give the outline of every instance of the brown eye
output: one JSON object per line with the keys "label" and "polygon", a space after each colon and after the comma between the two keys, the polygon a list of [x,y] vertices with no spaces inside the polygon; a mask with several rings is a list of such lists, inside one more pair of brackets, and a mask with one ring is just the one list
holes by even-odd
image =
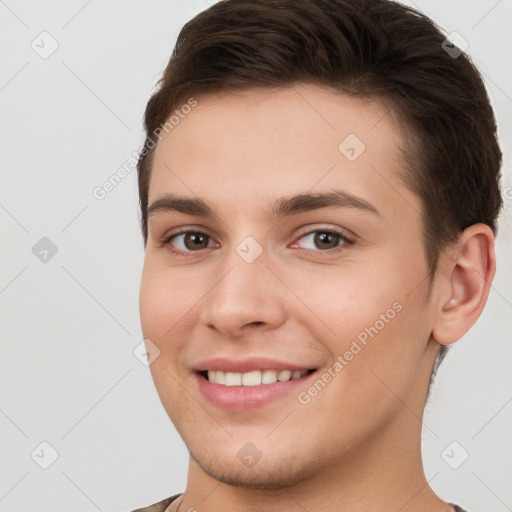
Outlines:
{"label": "brown eye", "polygon": [[317,247],[321,249],[329,249],[334,248],[338,245],[340,240],[340,236],[334,233],[326,232],[317,232],[314,238],[314,242]]}
{"label": "brown eye", "polygon": [[191,232],[193,233],[188,233],[184,234],[184,244],[187,249],[192,250],[199,249],[203,249],[207,247],[209,238],[207,234],[197,233]]}
{"label": "brown eye", "polygon": [[179,254],[189,254],[192,252],[196,252],[211,247],[218,246],[218,244],[213,244],[210,236],[202,232],[187,230],[180,233],[176,233],[164,240],[163,245],[168,247],[170,251]]}
{"label": "brown eye", "polygon": [[317,230],[303,235],[300,239],[300,246],[304,249],[311,251],[321,252],[335,249],[341,246],[352,243],[349,239],[340,233],[329,231]]}

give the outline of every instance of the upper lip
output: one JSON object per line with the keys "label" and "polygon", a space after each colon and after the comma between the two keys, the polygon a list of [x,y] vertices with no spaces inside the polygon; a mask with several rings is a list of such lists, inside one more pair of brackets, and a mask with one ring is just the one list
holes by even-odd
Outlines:
{"label": "upper lip", "polygon": [[238,373],[244,373],[257,370],[263,371],[266,370],[308,370],[314,367],[309,366],[294,364],[290,362],[276,360],[264,357],[258,357],[242,359],[231,359],[218,357],[203,360],[194,367],[194,370],[201,372],[209,370],[218,371],[224,371]]}

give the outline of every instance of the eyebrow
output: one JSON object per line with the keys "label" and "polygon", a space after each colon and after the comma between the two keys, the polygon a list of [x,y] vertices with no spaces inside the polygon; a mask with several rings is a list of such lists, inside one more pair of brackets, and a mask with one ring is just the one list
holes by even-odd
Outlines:
{"label": "eyebrow", "polygon": [[[371,213],[382,218],[381,213],[368,201],[343,191],[334,191],[322,193],[304,193],[287,197],[278,198],[266,213],[270,220],[327,207],[353,208]],[[148,208],[148,218],[159,212],[172,211],[194,216],[209,218],[218,217],[214,210],[202,199],[177,196],[173,194],[164,194],[155,200]]]}

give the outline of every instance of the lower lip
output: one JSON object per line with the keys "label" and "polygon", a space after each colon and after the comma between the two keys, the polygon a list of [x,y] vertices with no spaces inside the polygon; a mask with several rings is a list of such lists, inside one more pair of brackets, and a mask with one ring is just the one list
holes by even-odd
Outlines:
{"label": "lower lip", "polygon": [[233,410],[248,410],[260,407],[285,396],[303,386],[306,380],[317,372],[312,372],[297,379],[269,384],[265,384],[257,386],[227,386],[211,382],[198,373],[195,374],[198,383],[199,389],[203,396],[213,404],[224,409]]}

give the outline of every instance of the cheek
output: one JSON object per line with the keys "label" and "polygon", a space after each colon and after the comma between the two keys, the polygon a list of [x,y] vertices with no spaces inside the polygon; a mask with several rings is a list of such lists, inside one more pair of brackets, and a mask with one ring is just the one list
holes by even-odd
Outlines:
{"label": "cheek", "polygon": [[154,337],[162,340],[171,335],[170,329],[174,329],[180,319],[184,319],[186,315],[193,314],[193,306],[198,303],[201,296],[201,290],[192,285],[194,278],[181,271],[176,271],[159,263],[156,259],[146,256],[143,269],[139,294],[139,306],[142,329],[145,337]]}
{"label": "cheek", "polygon": [[171,369],[175,377],[179,379],[183,377],[179,369],[187,349],[191,332],[198,326],[201,307],[201,302],[207,290],[207,280],[199,278],[197,271],[190,267],[173,268],[156,258],[148,257],[145,262],[142,274],[139,296],[139,303],[141,327],[145,339],[150,339],[160,350],[159,356],[150,366],[155,383],[159,389],[161,381],[172,390],[179,385],[166,373]]}
{"label": "cheek", "polygon": [[420,300],[425,290],[421,289],[418,293],[407,296],[407,292],[389,296],[386,301],[376,297],[377,308],[369,307],[371,314],[364,314],[354,311],[350,321],[351,332],[347,332],[346,336],[337,346],[337,353],[344,349],[343,356],[345,360],[351,358],[345,369],[345,378],[348,394],[363,400],[370,408],[381,403],[383,413],[385,408],[399,406],[403,401],[407,401],[422,370],[422,363],[426,346],[429,338],[428,320],[425,316],[424,302]]}
{"label": "cheek", "polygon": [[159,356],[152,362],[149,368],[156,388],[161,400],[173,422],[176,420],[170,412],[169,404],[180,411],[186,404],[186,399],[180,391],[183,385],[181,381],[184,376],[175,371],[175,364],[183,350],[186,338],[183,333],[187,327],[186,323],[189,315],[193,312],[183,291],[187,285],[173,269],[165,268],[156,260],[150,257],[146,257],[142,274],[139,295],[139,307],[142,332],[145,339],[150,339],[160,350]]}
{"label": "cheek", "polygon": [[333,266],[304,269],[299,272],[290,268],[286,281],[300,301],[290,295],[290,306],[294,304],[296,310],[300,309],[305,312],[299,316],[303,322],[307,322],[309,328],[325,331],[319,339],[333,340],[342,347],[361,331],[379,321],[381,315],[389,311],[388,317],[394,318],[396,312],[392,305],[400,298],[400,284],[390,276],[389,269],[386,274],[380,269],[348,262],[337,268]]}
{"label": "cheek", "polygon": [[165,318],[162,314],[165,307],[164,302],[167,300],[165,292],[167,283],[164,275],[158,275],[153,266],[146,257],[144,264],[139,293],[139,307],[142,331],[145,338],[152,338],[160,331]]}
{"label": "cheek", "polygon": [[300,279],[291,270],[286,279],[303,303],[292,302],[305,313],[297,316],[308,330],[315,333],[314,338],[322,342],[334,358],[345,355],[349,362],[346,373],[354,373],[355,379],[368,377],[368,368],[354,364],[356,360],[376,368],[386,368],[386,373],[394,373],[398,376],[417,362],[421,355],[428,336],[428,326],[425,320],[424,301],[426,281],[421,280],[427,269],[423,267],[422,256],[417,250],[394,251],[387,249],[374,254],[367,260],[358,262],[346,260],[343,266],[318,268],[314,272],[306,269],[300,272]]}

